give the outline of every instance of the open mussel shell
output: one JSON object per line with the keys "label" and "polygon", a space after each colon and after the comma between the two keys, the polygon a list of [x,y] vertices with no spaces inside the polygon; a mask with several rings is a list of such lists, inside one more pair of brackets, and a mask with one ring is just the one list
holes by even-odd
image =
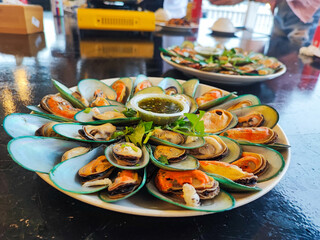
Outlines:
{"label": "open mussel shell", "polygon": [[193,113],[197,112],[198,108],[198,105],[193,97],[191,97],[185,94],[177,94],[172,96],[176,98],[180,100],[178,101],[183,101],[188,103],[190,106],[189,113]]}
{"label": "open mussel shell", "polygon": [[226,144],[228,149],[226,153],[222,157],[222,158],[217,159],[220,161],[229,163],[234,161],[239,158],[242,152],[242,149],[238,142],[232,139],[225,137],[221,136],[217,136],[215,137],[220,137],[222,141]]}
{"label": "open mussel shell", "polygon": [[35,136],[35,132],[42,126],[45,124],[52,122],[52,120],[40,115],[35,114],[13,113],[14,114],[7,115],[4,120],[3,123],[4,130],[8,133],[7,134],[14,138],[24,136]]}
{"label": "open mussel shell", "polygon": [[53,84],[56,88],[63,98],[70,102],[74,107],[82,109],[86,107],[84,104],[72,95],[72,91],[67,87],[61,83],[53,79],[52,78],[52,82]]}
{"label": "open mussel shell", "polygon": [[108,99],[108,101],[110,104],[111,105],[116,106],[120,106],[124,107],[125,105],[122,103],[115,101],[117,100],[112,100]]}
{"label": "open mussel shell", "polygon": [[190,155],[187,155],[186,159],[179,162],[167,164],[165,164],[161,162],[154,157],[154,153],[155,147],[150,145],[148,145],[148,148],[150,156],[151,162],[158,167],[162,169],[174,171],[181,171],[194,170],[198,168],[199,167],[199,163],[197,159]]}
{"label": "open mussel shell", "polygon": [[49,113],[41,108],[37,106],[33,106],[29,105],[28,107],[27,105],[27,108],[37,114],[45,117],[49,119],[52,119],[53,121],[68,122],[72,122],[75,120],[67,118],[66,118]]}
{"label": "open mussel shell", "polygon": [[151,194],[159,199],[175,205],[184,208],[192,210],[208,212],[220,212],[232,209],[234,207],[235,203],[235,199],[228,193],[220,189],[220,193],[212,199],[204,200],[201,201],[201,205],[198,207],[191,207],[186,205],[183,200],[178,201],[177,197],[168,194],[164,194],[159,191],[155,185],[154,180],[153,178],[151,181],[146,184],[147,189],[149,192]]}
{"label": "open mussel shell", "polygon": [[133,94],[135,94],[140,91],[147,88],[152,87],[153,85],[149,79],[148,78],[148,77],[142,74],[139,74],[135,79],[133,89]]}
{"label": "open mussel shell", "polygon": [[[99,120],[94,117],[95,116],[95,112],[92,107],[91,109],[88,108],[79,112],[74,116],[75,120],[82,123],[91,124],[97,124],[110,123],[119,125],[132,124],[139,122],[140,118],[138,117],[131,117],[117,118],[105,120]],[[102,114],[106,112],[113,111],[120,113],[126,110],[126,106],[121,106],[107,105],[109,106],[94,107],[99,110],[100,114]]]}
{"label": "open mussel shell", "polygon": [[230,111],[232,111],[238,108],[241,108],[256,105],[260,105],[261,103],[258,97],[254,95],[250,94],[244,94],[246,95],[241,95],[237,97],[231,99],[221,104],[215,106],[209,109],[210,110],[217,109],[224,109]]}
{"label": "open mussel shell", "polygon": [[119,96],[118,95],[116,84],[119,83],[120,83],[124,84],[126,88],[125,87],[124,95],[120,98],[122,98],[120,102],[124,104],[129,101],[133,93],[133,82],[131,78],[127,77],[123,78],[121,78],[115,81],[111,86],[112,89],[116,91],[117,95],[117,100]]}
{"label": "open mussel shell", "polygon": [[[141,181],[138,187],[133,191],[127,194],[126,195],[119,198],[110,198],[107,191],[103,191],[99,192],[99,197],[102,201],[110,203],[113,202],[119,201],[130,197],[135,194],[145,185],[147,177],[146,168],[138,170],[136,170],[138,174],[141,179]],[[134,169],[133,171],[135,171]]]}
{"label": "open mussel shell", "polygon": [[[238,121],[238,119],[236,115],[234,113],[225,111],[227,112],[227,113],[226,117],[230,117],[232,119],[228,120],[228,121],[226,125],[222,126],[220,126],[212,122],[210,122],[210,118],[208,116],[208,123],[205,119],[208,114],[209,116],[209,111],[207,111],[204,115],[202,119],[205,123],[205,132],[211,134],[218,134],[233,128],[237,125]],[[212,110],[210,110],[215,112],[213,113],[220,115],[217,113],[222,112],[222,114],[225,110],[218,111]],[[210,127],[214,127],[215,128],[210,128]]]}
{"label": "open mussel shell", "polygon": [[251,173],[246,172],[237,166],[231,164],[218,161],[200,161],[200,170],[202,170],[212,177],[216,179],[220,184],[221,182],[221,187],[229,191],[239,192],[248,191],[257,191],[262,190],[256,186],[257,180],[257,176]]}
{"label": "open mussel shell", "polygon": [[92,126],[90,125],[86,125],[78,123],[60,123],[62,124],[58,124],[54,125],[53,130],[58,134],[69,139],[71,139],[77,141],[87,142],[96,143],[111,143],[116,141],[119,139],[103,140],[94,140],[84,139],[80,137],[79,130],[82,130],[82,127],[85,126]]}
{"label": "open mussel shell", "polygon": [[197,90],[199,84],[199,80],[197,79],[191,79],[187,81],[182,84],[183,90],[184,90],[184,94],[185,94],[193,98],[194,97]]}
{"label": "open mussel shell", "polygon": [[33,171],[44,173],[48,173],[55,165],[61,161],[61,156],[67,151],[73,148],[81,146],[89,146],[83,143],[82,143],[55,138],[29,136],[27,137],[19,137],[12,140],[8,143],[8,151],[14,161],[24,168],[28,170]]}
{"label": "open mussel shell", "polygon": [[142,94],[165,94],[164,90],[161,87],[157,86],[152,86],[154,87],[149,87],[141,90],[134,94],[136,96]]}
{"label": "open mussel shell", "polygon": [[239,109],[233,110],[232,113],[236,114],[238,118],[250,115],[251,114],[258,113],[262,115],[263,116],[263,120],[261,124],[258,126],[263,126],[267,127],[272,128],[276,125],[279,119],[279,115],[277,111],[272,107],[267,105],[253,105],[255,106],[251,106]]}
{"label": "open mussel shell", "polygon": [[154,136],[151,136],[150,139],[151,142],[157,145],[161,145],[172,146],[177,148],[190,149],[197,148],[202,146],[206,143],[205,142],[203,137],[198,137],[196,141],[188,142],[190,143],[175,144],[171,142],[167,141],[163,139],[158,138]]}
{"label": "open mussel shell", "polygon": [[257,186],[253,187],[248,186],[237,183],[227,178],[220,175],[206,172],[207,174],[208,175],[212,177],[217,181],[218,181],[221,188],[231,192],[252,192],[261,191],[262,189],[258,187]]}
{"label": "open mussel shell", "polygon": [[223,91],[221,92],[224,92],[224,95],[221,97],[207,102],[202,104],[198,104],[199,110],[206,110],[222,103],[228,100],[229,99],[233,98],[235,97],[234,93],[230,93]]}
{"label": "open mussel shell", "polygon": [[114,100],[116,99],[117,95],[115,91],[110,87],[101,81],[96,79],[84,79],[78,82],[78,89],[82,96],[90,103],[92,102],[94,95],[95,91],[99,89],[106,95],[107,99]]}
{"label": "open mussel shell", "polygon": [[162,88],[166,94],[170,95],[181,94],[183,93],[183,88],[179,82],[175,79],[174,78],[166,77],[157,85]]}
{"label": "open mussel shell", "polygon": [[81,194],[88,194],[96,192],[108,187],[107,185],[103,186],[96,186],[86,187],[81,184],[80,178],[78,175],[78,170],[87,164],[94,159],[104,154],[105,146],[101,146],[94,149],[89,152],[79,156],[70,159],[66,161],[62,162],[57,165],[50,171],[49,175],[52,182],[60,189],[64,191]]}
{"label": "open mussel shell", "polygon": [[273,149],[266,147],[257,145],[247,144],[241,144],[241,146],[244,152],[251,152],[260,154],[264,156],[267,161],[268,162],[267,167],[258,177],[258,183],[266,181],[271,179],[275,177],[279,174],[280,174],[283,169],[285,165],[285,162],[282,155],[277,151]]}
{"label": "open mussel shell", "polygon": [[135,170],[140,169],[146,167],[150,160],[149,153],[145,145],[141,148],[142,152],[142,156],[138,162],[133,166],[125,166],[118,164],[118,163],[113,154],[113,148],[115,144],[110,144],[105,150],[105,155],[108,161],[114,166],[121,169]]}

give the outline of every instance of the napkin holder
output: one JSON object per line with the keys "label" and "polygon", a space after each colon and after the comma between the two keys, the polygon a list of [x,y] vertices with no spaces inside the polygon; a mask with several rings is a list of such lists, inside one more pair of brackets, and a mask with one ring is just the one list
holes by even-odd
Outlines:
{"label": "napkin holder", "polygon": [[38,5],[18,5],[4,4],[0,4],[0,33],[19,34],[29,34],[39,32],[43,32],[43,8]]}

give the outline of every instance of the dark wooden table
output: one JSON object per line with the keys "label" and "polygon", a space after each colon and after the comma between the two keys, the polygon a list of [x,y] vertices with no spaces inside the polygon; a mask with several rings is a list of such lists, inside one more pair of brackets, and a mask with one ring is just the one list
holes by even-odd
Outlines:
{"label": "dark wooden table", "polygon": [[[258,37],[254,40],[242,41],[236,39],[226,42],[227,46],[241,43],[242,47],[250,47],[276,57],[286,64],[288,69],[285,75],[273,80],[246,86],[234,86],[210,84],[240,94],[250,93],[258,96],[264,104],[268,104],[276,108],[280,115],[280,124],[290,141],[291,147],[291,164],[286,174],[277,186],[268,193],[254,202],[230,211],[198,217],[180,218],[158,218],[129,215],[98,208],[75,200],[51,187],[34,173],[23,169],[11,160],[6,148],[9,138],[1,126],[0,159],[0,239],[147,239],[320,239],[320,189],[319,185],[320,173],[320,85],[318,81],[319,73],[315,65],[303,65],[298,56],[298,47],[291,44],[285,39]],[[26,36],[0,35],[0,103],[1,123],[6,115],[15,112],[28,112],[26,105],[37,104],[44,95],[56,92],[50,81],[51,78],[58,79],[69,87],[77,85],[78,81],[85,78],[103,79],[116,77],[135,76],[142,74],[155,77],[168,76],[187,80],[189,77],[163,63],[159,56],[158,46],[165,46],[173,42],[180,43],[184,40],[196,40],[197,35],[187,34],[181,37],[171,33],[139,36],[129,33],[122,34],[108,33],[103,38],[91,33],[81,36],[75,26],[75,19],[67,16],[63,19],[53,19],[49,13],[45,13],[45,33]],[[199,42],[216,41],[203,28],[198,35]]]}

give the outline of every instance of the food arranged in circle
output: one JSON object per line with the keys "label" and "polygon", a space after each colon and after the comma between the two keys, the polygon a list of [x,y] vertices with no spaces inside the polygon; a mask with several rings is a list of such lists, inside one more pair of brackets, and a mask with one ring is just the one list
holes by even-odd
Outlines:
{"label": "food arranged in circle", "polygon": [[289,147],[274,129],[280,117],[274,108],[262,104],[256,96],[250,94],[239,96],[214,87],[201,85],[197,79],[186,81],[178,81],[172,78],[165,78],[160,81],[154,81],[146,76],[140,75],[135,78],[119,78],[108,85],[102,81],[91,79],[81,80],[76,88],[70,89],[57,81],[52,80],[59,93],[44,96],[39,106],[27,106],[32,110],[32,114],[23,114],[15,113],[7,116],[4,121],[4,127],[7,133],[14,138],[7,146],[12,159],[25,168],[32,171],[49,174],[51,182],[58,188],[67,192],[79,194],[96,194],[101,201],[111,203],[131,197],[137,193],[144,187],[154,196],[169,203],[191,210],[211,212],[218,212],[232,209],[236,203],[233,193],[247,194],[263,191],[261,183],[270,181],[282,172],[286,163],[281,153]]}
{"label": "food arranged in circle", "polygon": [[196,70],[203,73],[208,73],[208,77],[212,73],[223,75],[241,76],[254,77],[259,77],[271,75],[276,75],[276,73],[284,72],[285,67],[284,64],[274,57],[270,57],[263,54],[238,48],[227,49],[220,46],[214,47],[205,47],[188,42],[183,44],[180,46],[174,46],[164,49],[165,48],[160,48],[164,60],[174,66],[176,65]]}

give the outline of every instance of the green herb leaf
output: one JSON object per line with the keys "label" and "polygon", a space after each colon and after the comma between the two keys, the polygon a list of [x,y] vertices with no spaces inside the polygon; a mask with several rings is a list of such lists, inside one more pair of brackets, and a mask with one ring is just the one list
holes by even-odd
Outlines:
{"label": "green herb leaf", "polygon": [[149,122],[143,122],[145,128],[145,132],[149,132],[152,128],[153,122],[151,121]]}
{"label": "green herb leaf", "polygon": [[91,108],[86,108],[84,111],[84,113],[90,113],[91,112]]}
{"label": "green herb leaf", "polygon": [[145,133],[145,128],[143,123],[141,121],[137,126],[132,134],[126,136],[129,138],[130,142],[131,142],[137,146],[143,147],[142,146],[142,140]]}
{"label": "green herb leaf", "polygon": [[123,144],[122,143],[121,148],[130,147],[133,151],[138,152],[138,149],[135,147],[131,146],[127,144]]}
{"label": "green herb leaf", "polygon": [[127,117],[134,117],[138,114],[137,113],[134,109],[128,108],[125,110],[121,112]]}
{"label": "green herb leaf", "polygon": [[167,157],[163,155],[161,155],[158,160],[159,161],[164,164],[166,165],[170,165],[169,164]]}
{"label": "green herb leaf", "polygon": [[146,144],[151,136],[153,135],[153,133],[151,130],[146,136],[143,142],[143,144]]}

